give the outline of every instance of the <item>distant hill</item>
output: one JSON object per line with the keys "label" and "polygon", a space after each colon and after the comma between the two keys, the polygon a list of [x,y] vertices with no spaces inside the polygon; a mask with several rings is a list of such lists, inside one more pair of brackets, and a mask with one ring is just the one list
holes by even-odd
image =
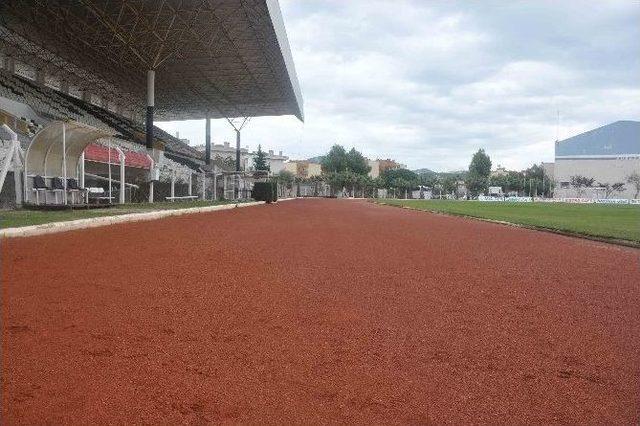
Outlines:
{"label": "distant hill", "polygon": [[453,176],[462,178],[468,174],[466,170],[453,171],[437,172],[427,168],[420,168],[422,169],[413,170],[413,172],[419,175],[424,176],[430,177],[435,176],[439,178],[444,178]]}
{"label": "distant hill", "polygon": [[306,161],[310,161],[308,162],[313,163],[321,164],[322,160],[325,157],[323,156],[318,156],[310,158]]}
{"label": "distant hill", "polygon": [[438,173],[428,168],[420,168],[422,169],[413,170],[413,172],[419,175],[433,175]]}

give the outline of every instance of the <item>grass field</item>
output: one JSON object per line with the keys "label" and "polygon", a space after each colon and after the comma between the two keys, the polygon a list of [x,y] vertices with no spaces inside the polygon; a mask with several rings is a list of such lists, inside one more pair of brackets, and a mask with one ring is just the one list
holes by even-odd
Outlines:
{"label": "grass field", "polygon": [[406,200],[386,199],[381,201],[391,205],[404,206],[423,210],[488,219],[505,221],[513,223],[592,236],[640,242],[640,206],[627,205],[581,204],[555,203],[499,203],[471,201],[436,200]]}
{"label": "grass field", "polygon": [[72,210],[52,211],[30,210],[8,210],[0,211],[0,229],[42,224],[46,223],[98,217],[119,215],[131,213],[139,213],[157,210],[179,209],[217,205],[237,202],[233,201],[205,201],[197,200],[193,201],[155,203],[151,204],[147,203],[140,203],[119,205],[109,208],[85,210]]}

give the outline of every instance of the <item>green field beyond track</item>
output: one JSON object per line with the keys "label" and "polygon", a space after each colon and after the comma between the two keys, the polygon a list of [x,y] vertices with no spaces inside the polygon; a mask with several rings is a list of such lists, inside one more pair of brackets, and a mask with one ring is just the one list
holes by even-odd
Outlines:
{"label": "green field beyond track", "polygon": [[117,205],[110,208],[92,209],[88,210],[84,209],[53,211],[33,210],[0,210],[0,229],[42,224],[46,223],[98,217],[147,212],[158,210],[177,209],[200,207],[231,203],[237,203],[234,201],[204,201],[196,200],[191,201],[146,203],[136,203]]}
{"label": "green field beyond track", "polygon": [[577,204],[561,203],[524,203],[436,200],[407,200],[385,199],[379,201],[392,205],[405,206],[422,210],[511,222],[512,223],[599,237],[627,240],[640,243],[640,206],[636,205]]}

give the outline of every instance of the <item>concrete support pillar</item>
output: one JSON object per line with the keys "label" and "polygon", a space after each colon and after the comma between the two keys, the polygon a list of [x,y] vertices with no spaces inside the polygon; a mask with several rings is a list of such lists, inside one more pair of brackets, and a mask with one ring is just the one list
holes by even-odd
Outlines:
{"label": "concrete support pillar", "polygon": [[227,198],[227,176],[225,175],[223,175],[223,196],[226,201]]}
{"label": "concrete support pillar", "polygon": [[202,176],[202,184],[201,195],[201,199],[204,200],[206,199],[206,175],[203,171]]}
{"label": "concrete support pillar", "polygon": [[[14,174],[14,185],[16,197],[16,204],[19,208],[23,203],[23,193],[22,184],[23,186],[22,178],[23,174],[20,165],[19,155],[18,151],[18,147],[17,145],[14,151],[14,166],[13,170]],[[16,145],[18,144],[16,141]]]}
{"label": "concrete support pillar", "polygon": [[213,197],[212,197],[214,201],[217,201],[217,175],[214,167],[213,182]]}
{"label": "concrete support pillar", "polygon": [[154,181],[155,177],[154,175],[155,165],[155,161],[151,155],[147,154],[147,158],[148,157],[150,161],[149,180],[149,203],[153,203],[154,201]]}
{"label": "concrete support pillar", "polygon": [[80,188],[85,188],[85,153],[83,152],[80,157],[79,164],[79,184]]}
{"label": "concrete support pillar", "polygon": [[241,144],[241,139],[240,130],[236,130],[236,171],[241,171],[241,147],[240,142]]}
{"label": "concrete support pillar", "polygon": [[210,117],[206,116],[205,141],[205,163],[206,165],[210,165],[211,161],[211,122]]}
{"label": "concrete support pillar", "polygon": [[189,174],[188,187],[188,195],[191,196],[192,196],[192,173]]}
{"label": "concrete support pillar", "polygon": [[126,186],[125,181],[125,155],[122,149],[115,147],[119,154],[120,178],[119,176],[120,184],[119,203],[124,205],[125,201]]}
{"label": "concrete support pillar", "polygon": [[109,139],[108,146],[108,174],[109,188],[108,193],[109,199],[109,203],[112,203],[112,179],[111,158],[111,143]]}
{"label": "concrete support pillar", "polygon": [[64,192],[63,195],[63,202],[66,206],[67,202],[67,173],[66,150],[66,125],[63,121],[62,126],[62,161],[63,183]]}
{"label": "concrete support pillar", "polygon": [[155,79],[155,71],[150,69],[147,73],[147,80],[146,125],[146,147],[149,151],[153,148],[154,134],[153,128],[154,116],[154,101]]}
{"label": "concrete support pillar", "polygon": [[176,200],[174,200],[175,194],[175,175],[173,174],[172,173],[171,180],[170,196],[172,202]]}

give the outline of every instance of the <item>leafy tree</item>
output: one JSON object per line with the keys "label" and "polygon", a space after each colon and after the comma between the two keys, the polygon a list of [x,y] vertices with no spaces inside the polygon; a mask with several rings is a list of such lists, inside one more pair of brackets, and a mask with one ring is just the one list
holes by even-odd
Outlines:
{"label": "leafy tree", "polygon": [[620,182],[619,182],[612,184],[612,186],[611,186],[614,192],[620,192],[624,191],[625,187],[624,183]]}
{"label": "leafy tree", "polygon": [[395,194],[403,196],[407,193],[407,195],[421,183],[421,178],[413,171],[406,169],[388,169],[383,172],[380,177],[384,180],[386,188],[394,189]]}
{"label": "leafy tree", "polygon": [[469,192],[473,197],[477,197],[478,195],[487,191],[489,184],[489,178],[487,177],[481,176],[474,173],[470,173],[466,178],[465,183]]}
{"label": "leafy tree", "polygon": [[331,148],[328,154],[324,156],[321,163],[322,169],[325,173],[334,173],[343,172],[347,170],[349,163],[346,151],[341,145],[335,144]]}
{"label": "leafy tree", "polygon": [[595,181],[595,178],[589,178],[579,175],[575,175],[570,177],[570,184],[576,191],[578,197],[582,197],[586,188],[592,187]]}
{"label": "leafy tree", "polygon": [[358,151],[353,148],[347,153],[347,169],[356,174],[361,175],[367,175],[371,169],[367,161],[363,155]]}
{"label": "leafy tree", "polygon": [[414,172],[410,170],[406,169],[387,169],[379,176],[386,181],[388,187],[399,187],[393,184],[397,179],[403,179],[406,183],[410,184],[415,187],[420,184],[420,179],[418,175]]}
{"label": "leafy tree", "polygon": [[385,188],[386,183],[385,180],[378,176],[378,177],[371,179],[371,186],[374,191],[374,197],[378,196],[377,190],[380,189]]}
{"label": "leafy tree", "polygon": [[634,199],[637,199],[640,193],[640,173],[636,172],[635,172],[626,177],[626,182],[630,184],[634,187],[635,192],[634,197]]}
{"label": "leafy tree", "polygon": [[253,158],[254,168],[256,170],[270,171],[270,166],[265,153],[261,150],[261,145],[259,145],[255,157]]}
{"label": "leafy tree", "polygon": [[326,173],[324,177],[326,182],[330,185],[330,189],[332,196],[337,192],[335,191],[341,190],[348,185],[348,180],[346,172],[330,172]]}
{"label": "leafy tree", "polygon": [[448,176],[441,180],[442,191],[446,193],[447,194],[451,194],[458,198],[457,189],[458,191],[458,179],[454,176]]}
{"label": "leafy tree", "polygon": [[330,173],[334,172],[338,173],[350,171],[355,174],[361,175],[365,175],[369,173],[370,167],[362,154],[354,148],[347,152],[342,146],[337,144],[332,146],[328,154],[322,158],[321,162],[322,168],[325,173]]}
{"label": "leafy tree", "polygon": [[429,188],[433,188],[438,184],[438,180],[439,180],[438,176],[434,174],[432,175],[427,175],[424,174],[420,175],[420,184]]}
{"label": "leafy tree", "polygon": [[219,155],[216,155],[213,160],[214,164],[220,168],[228,171],[235,170],[235,158],[233,157],[223,157]]}
{"label": "leafy tree", "polygon": [[526,179],[526,188],[537,194],[550,195],[552,186],[552,179],[548,176],[546,174],[542,165],[535,164],[524,171],[524,176]]}
{"label": "leafy tree", "polygon": [[604,189],[605,194],[605,198],[609,198],[614,192],[622,192],[624,189],[624,183],[619,182],[614,184],[604,183],[599,182],[596,184],[600,187]]}
{"label": "leafy tree", "polygon": [[479,149],[473,156],[469,168],[469,172],[466,179],[466,186],[471,195],[475,197],[487,191],[489,184],[489,178],[491,171],[491,161],[489,157],[485,152],[484,149]]}
{"label": "leafy tree", "polygon": [[314,196],[318,196],[319,194],[319,188],[321,183],[324,182],[324,177],[321,175],[310,176],[309,180],[314,186]]}
{"label": "leafy tree", "polygon": [[281,170],[276,176],[276,178],[279,182],[288,187],[291,187],[291,185],[294,181],[295,177],[295,175],[289,171],[285,170]]}
{"label": "leafy tree", "polygon": [[489,156],[485,153],[484,149],[479,149],[473,156],[471,162],[469,166],[469,174],[473,174],[477,176],[487,178],[490,176],[492,163]]}
{"label": "leafy tree", "polygon": [[497,186],[501,188],[502,188],[503,192],[507,193],[508,181],[508,175],[504,174],[505,175],[498,175],[490,176],[489,181],[489,185],[492,186]]}
{"label": "leafy tree", "polygon": [[515,171],[508,171],[506,177],[506,186],[504,189],[506,193],[513,192],[519,193],[524,190],[524,183],[525,178],[523,173]]}

